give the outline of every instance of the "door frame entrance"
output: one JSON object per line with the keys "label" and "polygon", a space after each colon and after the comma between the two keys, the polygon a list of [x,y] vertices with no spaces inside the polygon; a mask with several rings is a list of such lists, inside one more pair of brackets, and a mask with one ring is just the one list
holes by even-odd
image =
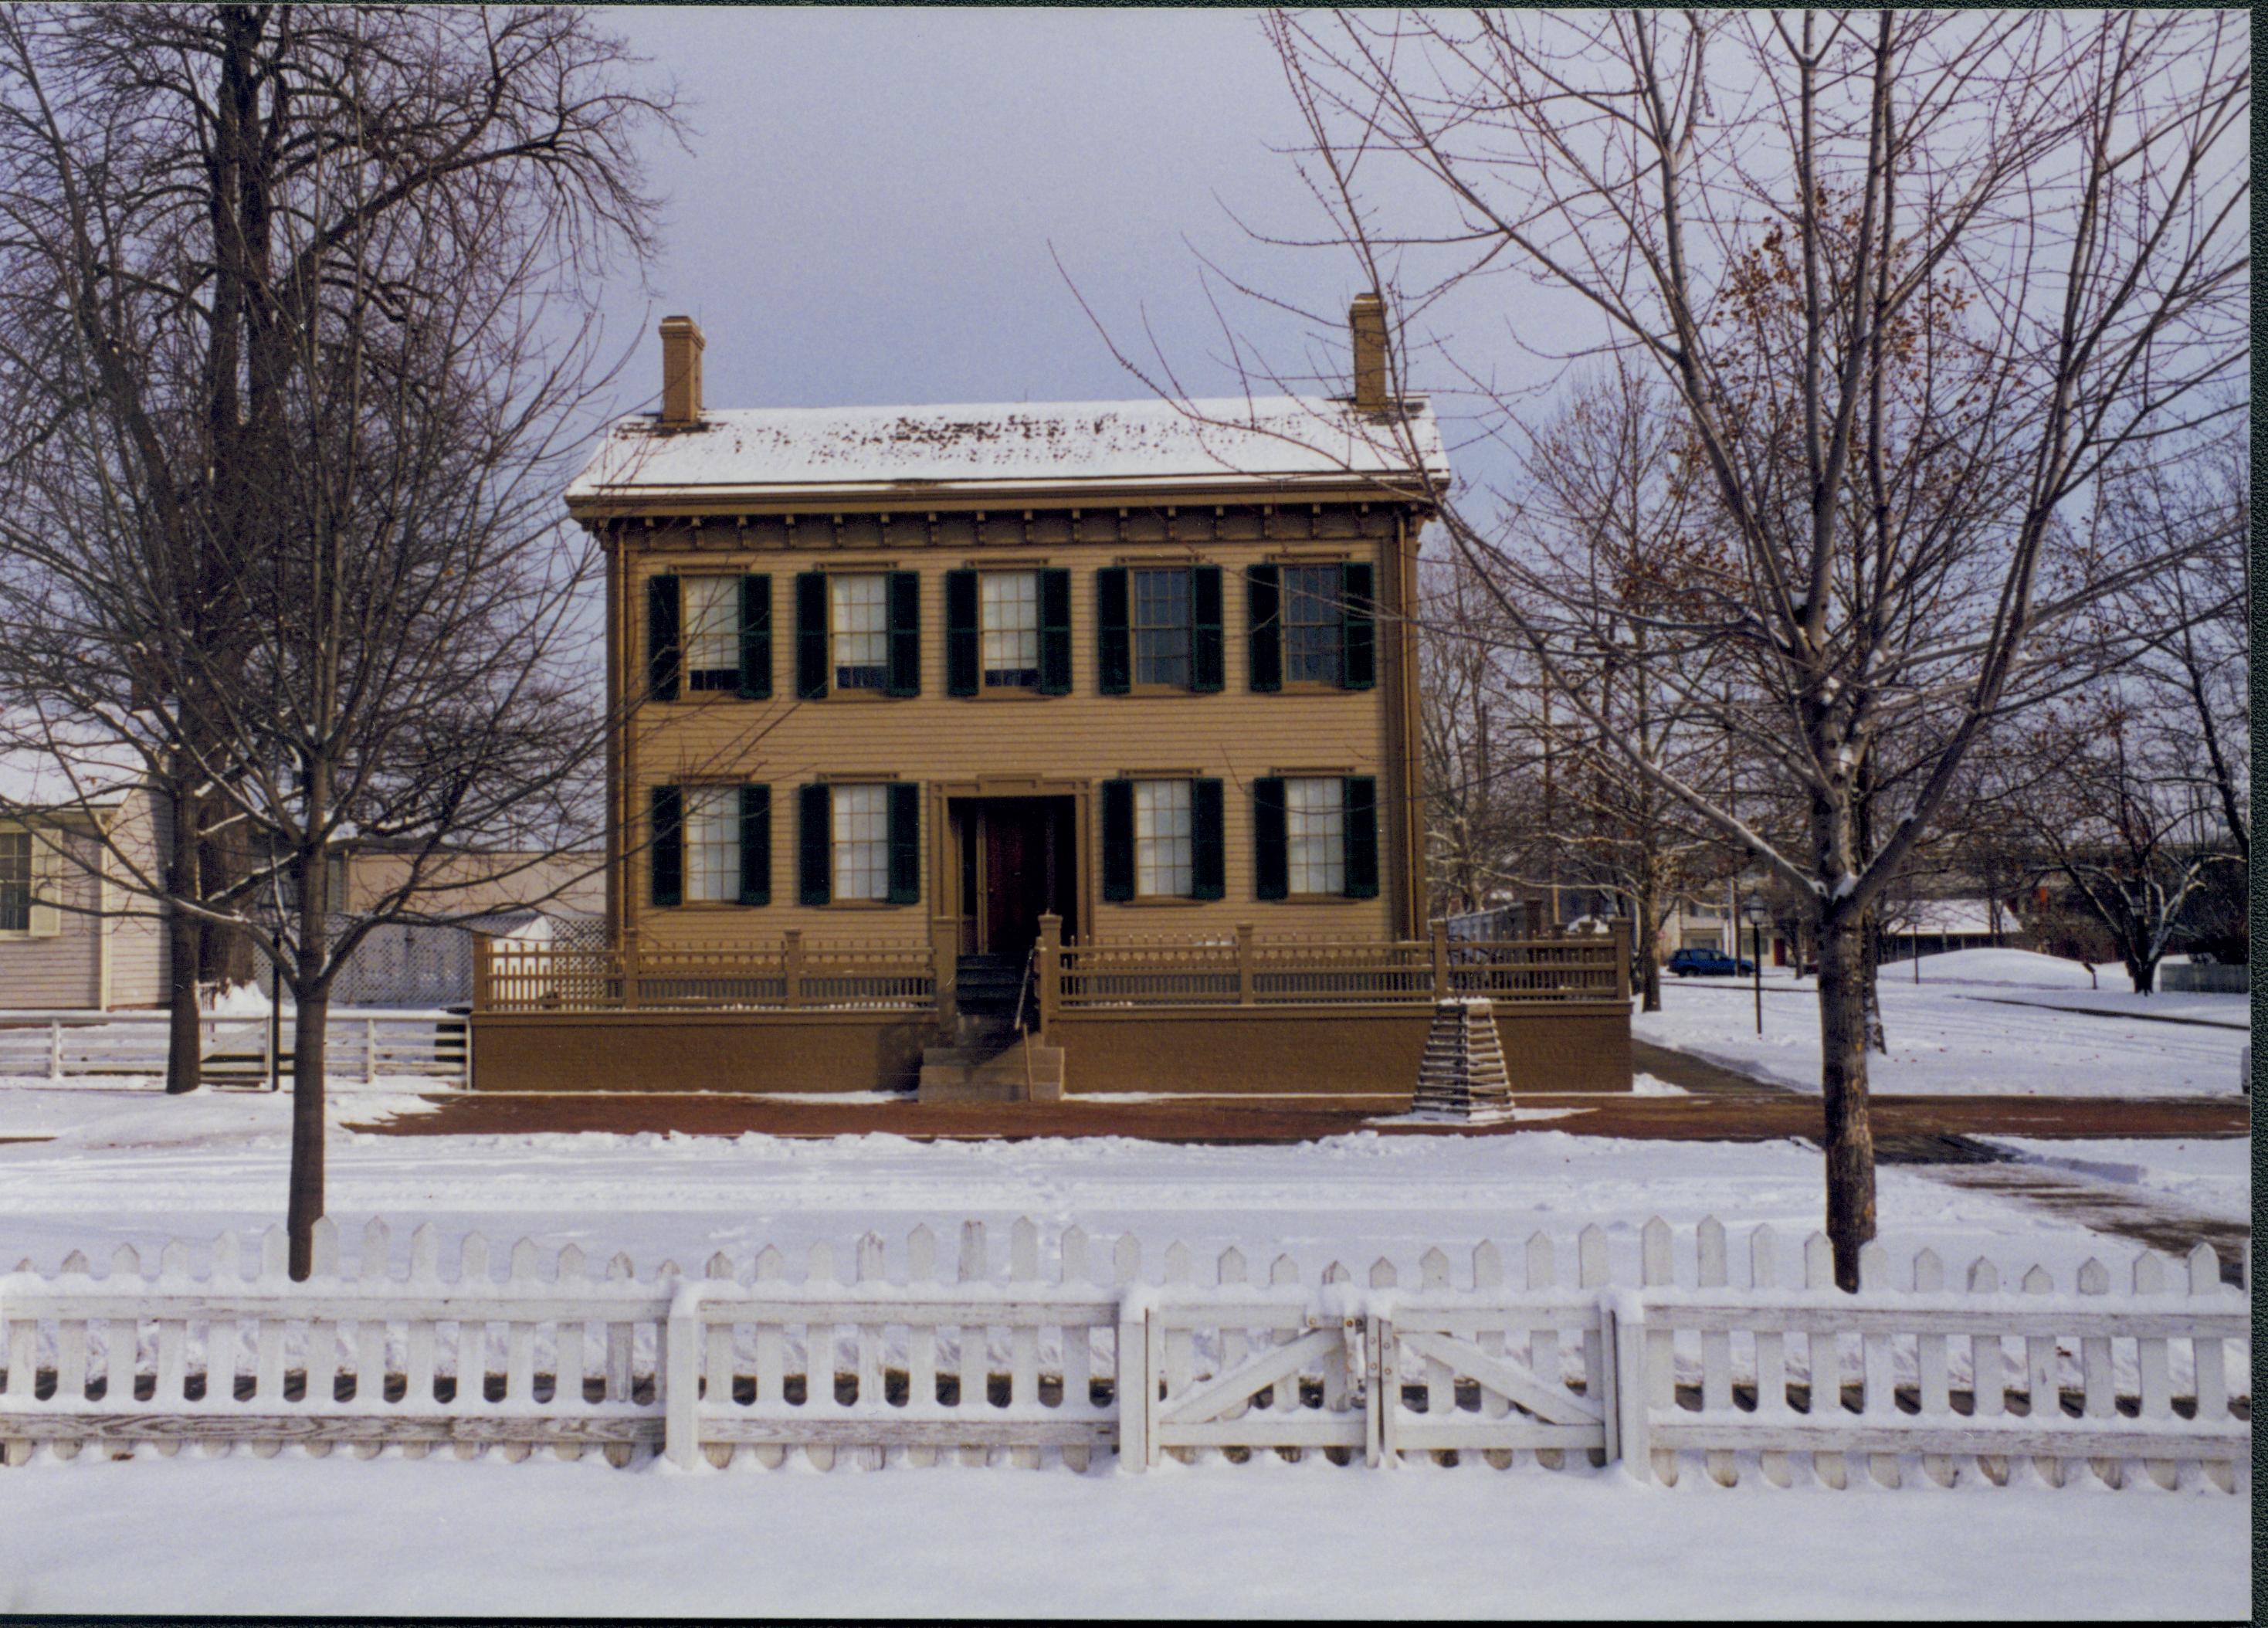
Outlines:
{"label": "door frame entrance", "polygon": [[1066,940],[1094,921],[1096,867],[1086,858],[1094,850],[1092,787],[1082,783],[1046,778],[989,777],[931,785],[930,874],[939,880],[935,913],[941,926],[955,929],[961,954],[974,951],[979,900],[967,896],[961,862],[962,824],[953,805],[967,801],[998,799],[1068,799],[1071,814],[1067,850],[1058,859],[1072,867],[1067,891],[1076,914],[1065,925]]}

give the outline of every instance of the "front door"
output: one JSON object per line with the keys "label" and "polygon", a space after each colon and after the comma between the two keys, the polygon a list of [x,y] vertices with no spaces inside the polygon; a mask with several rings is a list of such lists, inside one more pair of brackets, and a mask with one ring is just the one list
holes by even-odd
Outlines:
{"label": "front door", "polygon": [[984,809],[983,863],[984,951],[991,954],[1022,957],[1038,938],[1039,918],[1053,900],[1054,824],[1051,803],[1036,798],[991,800]]}

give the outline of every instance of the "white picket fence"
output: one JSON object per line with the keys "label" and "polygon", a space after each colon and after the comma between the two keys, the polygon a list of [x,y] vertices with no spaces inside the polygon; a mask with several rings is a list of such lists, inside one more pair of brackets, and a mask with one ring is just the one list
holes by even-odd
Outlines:
{"label": "white picket fence", "polygon": [[1830,1287],[1823,1238],[1805,1241],[1798,1287],[1769,1228],[1748,1235],[1746,1284],[1731,1287],[1727,1232],[1712,1219],[1680,1240],[1658,1219],[1642,1230],[1634,1281],[1616,1282],[1605,1232],[1474,1248],[1462,1271],[1434,1248],[1410,1278],[1382,1258],[1359,1281],[1336,1263],[1308,1285],[1287,1256],[1258,1275],[1231,1249],[1197,1274],[1192,1252],[1174,1243],[1152,1278],[1132,1234],[1108,1247],[1071,1227],[1051,1241],[1027,1219],[1010,1228],[1004,1261],[982,1222],[964,1222],[952,1261],[926,1227],[908,1237],[895,1270],[880,1237],[813,1247],[799,1276],[778,1249],[711,1256],[697,1277],[666,1261],[643,1279],[623,1255],[598,1268],[571,1244],[549,1258],[523,1239],[497,1278],[485,1239],[470,1235],[445,1278],[438,1234],[421,1226],[398,1276],[389,1229],[372,1222],[349,1272],[331,1224],[319,1227],[315,1276],[288,1281],[280,1233],[258,1240],[256,1262],[225,1234],[193,1276],[188,1245],[166,1244],[151,1273],[123,1246],[100,1277],[76,1253],[51,1277],[22,1268],[0,1281],[0,1458],[21,1464],[42,1441],[58,1454],[280,1449],[478,1453],[600,1450],[618,1464],[658,1450],[679,1463],[882,1463],[1090,1462],[1100,1448],[1137,1471],[1162,1459],[1320,1452],[1337,1462],[1622,1463],[1638,1477],[1675,1480],[1683,1456],[1728,1485],[1751,1463],[1769,1483],[1848,1484],[1852,1467],[1887,1484],[2007,1480],[2021,1462],[2056,1484],[2087,1472],[2112,1485],[2197,1480],[2235,1491],[2249,1455],[2249,1303],[2203,1245],[2178,1272],[2145,1254],[2117,1285],[2091,1260],[2066,1294],[2037,1266],[2005,1291],[1996,1265],[1978,1260],[1956,1293],[1927,1249],[1893,1288],[1887,1251],[1870,1247],[1859,1296]]}
{"label": "white picket fence", "polygon": [[[63,1079],[85,1077],[161,1076],[166,1069],[171,1023],[166,1013],[0,1014],[0,1078]],[[409,1077],[461,1081],[466,1078],[465,1019],[444,1013],[334,1011],[326,1032],[327,1077],[338,1081]],[[270,1034],[268,1017],[206,1015],[200,1019],[200,1050],[214,1079],[265,1081],[269,1075]],[[294,1028],[287,1013],[276,1042],[285,1060],[281,1073],[288,1079]]]}

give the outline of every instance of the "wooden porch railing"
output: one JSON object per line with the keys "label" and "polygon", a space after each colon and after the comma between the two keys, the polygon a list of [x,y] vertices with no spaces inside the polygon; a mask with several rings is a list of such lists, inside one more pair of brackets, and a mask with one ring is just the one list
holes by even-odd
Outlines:
{"label": "wooden porch railing", "polygon": [[[1427,940],[1261,937],[1248,923],[1225,933],[1064,945],[1057,917],[1045,917],[1037,954],[1038,1007],[1042,1031],[1060,1011],[1136,1007],[1423,1005],[1463,994],[1513,1005],[1629,1000],[1631,943],[1625,924],[1607,934],[1550,933],[1504,941],[1449,940],[1439,922]],[[774,946],[722,951],[658,950],[633,944],[608,948],[476,939],[475,1009],[484,1013],[633,1010],[952,1010],[958,937],[947,925],[920,943],[812,946],[791,930]]]}
{"label": "wooden porch railing", "polygon": [[657,950],[637,945],[604,948],[476,939],[475,1007],[481,1013],[667,1009],[839,1010],[930,1010],[936,999],[938,976],[932,944],[809,945],[792,929],[776,946],[721,951]]}

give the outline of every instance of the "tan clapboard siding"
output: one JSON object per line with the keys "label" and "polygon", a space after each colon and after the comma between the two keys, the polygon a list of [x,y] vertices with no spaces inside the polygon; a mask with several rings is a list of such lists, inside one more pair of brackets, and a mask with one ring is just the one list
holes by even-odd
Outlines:
{"label": "tan clapboard siding", "polygon": [[[1225,781],[1226,898],[1205,904],[1154,905],[1096,905],[1100,936],[1227,928],[1249,920],[1263,932],[1389,935],[1395,913],[1395,815],[1388,748],[1393,639],[1381,623],[1379,686],[1368,691],[1258,695],[1248,691],[1243,568],[1253,562],[1300,558],[1369,560],[1377,569],[1381,599],[1395,593],[1391,540],[1344,538],[1308,542],[1220,543],[1180,551],[1140,543],[1044,549],[990,548],[971,554],[917,547],[891,550],[643,552],[631,555],[624,603],[635,674],[644,674],[647,578],[669,572],[764,571],[773,576],[774,699],[762,704],[720,697],[648,705],[632,726],[633,844],[643,843],[647,787],[704,780],[749,780],[773,785],[773,901],[769,908],[640,908],[637,926],[651,945],[722,945],[799,927],[814,937],[913,939],[925,934],[933,901],[933,833],[924,829],[921,905],[810,909],[797,904],[796,787],[817,777],[872,774],[924,783],[1023,777],[1089,786],[1125,773],[1191,772]],[[1112,564],[1167,564],[1175,557],[1223,567],[1225,689],[1218,695],[1103,696],[1096,692],[1095,571]],[[794,576],[818,568],[917,570],[922,578],[922,696],[912,699],[793,700]],[[1071,572],[1073,694],[1041,699],[964,699],[946,695],[944,576],[968,564],[982,569],[1068,568]],[[1263,903],[1254,898],[1250,782],[1273,773],[1302,770],[1375,776],[1380,782],[1381,894],[1378,899]],[[1097,809],[1081,857],[1082,880],[1100,864]],[[630,862],[635,893],[645,897],[644,859]]]}
{"label": "tan clapboard siding", "polygon": [[107,908],[115,913],[109,921],[109,1005],[114,1008],[157,1006],[167,1000],[168,941],[158,905],[114,878],[127,874],[125,861],[144,878],[155,878],[163,873],[163,844],[171,834],[163,803],[139,791],[129,797],[113,827],[113,840],[120,857],[113,859],[114,879],[108,885]]}
{"label": "tan clapboard siding", "polygon": [[[57,931],[53,936],[28,937],[16,932],[0,933],[0,1009],[80,1009],[98,1006],[101,998],[99,952],[99,917],[84,912],[96,905],[98,880],[84,866],[95,862],[99,848],[91,836],[58,833],[50,826],[35,833],[34,875],[40,876],[43,896],[50,889],[66,908],[57,911]],[[36,844],[59,837],[68,856],[36,857]]]}

